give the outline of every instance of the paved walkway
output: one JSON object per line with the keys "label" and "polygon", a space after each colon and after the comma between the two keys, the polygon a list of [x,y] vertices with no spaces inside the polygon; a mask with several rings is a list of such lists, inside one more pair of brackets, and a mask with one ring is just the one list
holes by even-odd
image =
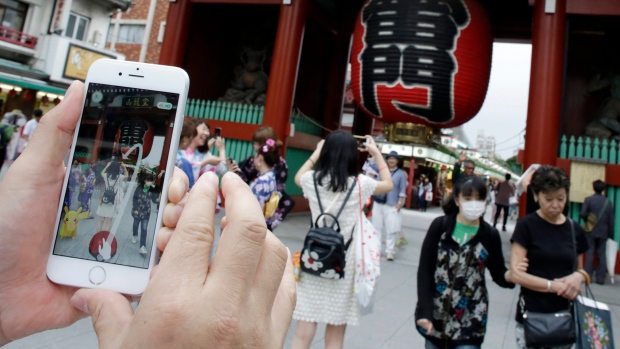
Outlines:
{"label": "paved walkway", "polygon": [[[361,318],[361,326],[348,328],[345,339],[345,348],[365,349],[386,348],[424,348],[423,339],[415,329],[413,314],[417,299],[416,291],[418,262],[420,249],[426,230],[433,219],[441,214],[440,209],[434,208],[428,212],[404,211],[403,231],[410,244],[400,248],[394,262],[382,261],[382,276],[377,291],[374,313]],[[518,288],[512,290],[500,288],[493,283],[489,274],[487,281],[490,297],[490,316],[487,335],[482,348],[489,349],[516,349],[514,331],[515,325],[514,314]],[[68,328],[50,331],[32,336],[10,344],[4,347],[9,349],[26,348],[78,348],[82,349],[97,348],[97,341],[89,319],[85,319]],[[292,214],[276,231],[276,235],[293,251],[300,250],[310,219],[308,214]],[[616,347],[620,347],[620,282],[613,285],[608,282],[606,286],[593,285],[592,288],[598,300],[605,302],[611,306],[614,325],[613,331]],[[510,246],[509,239],[515,223],[509,221],[508,232],[502,234],[505,257],[509,259]],[[312,349],[324,348],[324,326],[319,326]],[[294,322],[287,336],[285,348],[290,348],[295,326]]]}

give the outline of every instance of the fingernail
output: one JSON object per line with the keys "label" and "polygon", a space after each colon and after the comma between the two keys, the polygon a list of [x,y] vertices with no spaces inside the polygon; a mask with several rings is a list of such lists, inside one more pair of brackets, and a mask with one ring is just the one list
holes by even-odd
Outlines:
{"label": "fingernail", "polygon": [[90,315],[88,310],[87,303],[85,299],[76,294],[75,293],[71,299],[71,302],[74,307],[83,312]]}
{"label": "fingernail", "polygon": [[67,90],[63,98],[63,100],[66,98],[68,98],[73,94],[76,87],[78,81],[76,80],[72,82],[70,86]]}
{"label": "fingernail", "polygon": [[292,257],[290,249],[287,247],[286,247],[288,255],[288,260],[291,261],[292,261]]}

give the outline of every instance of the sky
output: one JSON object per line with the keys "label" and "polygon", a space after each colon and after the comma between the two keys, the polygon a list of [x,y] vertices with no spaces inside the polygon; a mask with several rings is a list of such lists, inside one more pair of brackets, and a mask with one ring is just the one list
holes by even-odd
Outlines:
{"label": "sky", "polygon": [[523,136],[526,123],[530,75],[531,49],[531,44],[518,44],[496,43],[493,46],[493,52],[491,74],[487,96],[481,109],[475,117],[462,126],[473,147],[479,130],[483,130],[485,136],[494,136],[496,140],[496,154],[505,159],[513,156],[515,151],[518,147],[523,148]]}

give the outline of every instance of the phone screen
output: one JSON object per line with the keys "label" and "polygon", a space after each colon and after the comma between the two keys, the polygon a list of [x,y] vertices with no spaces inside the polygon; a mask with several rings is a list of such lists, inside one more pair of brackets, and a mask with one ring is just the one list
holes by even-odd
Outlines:
{"label": "phone screen", "polygon": [[166,173],[161,172],[166,169],[178,102],[180,94],[118,86],[90,83],[74,150],[72,154],[69,178],[65,190],[59,225],[56,229],[56,238],[53,254],[63,256],[142,268],[148,268],[160,203],[161,193]]}

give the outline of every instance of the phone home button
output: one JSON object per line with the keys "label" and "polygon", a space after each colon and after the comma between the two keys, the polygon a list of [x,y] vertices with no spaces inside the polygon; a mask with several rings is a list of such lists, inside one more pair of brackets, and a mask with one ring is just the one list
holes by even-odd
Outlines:
{"label": "phone home button", "polygon": [[100,285],[105,280],[106,276],[105,270],[101,267],[97,266],[92,268],[89,273],[89,279],[92,284],[96,285]]}

